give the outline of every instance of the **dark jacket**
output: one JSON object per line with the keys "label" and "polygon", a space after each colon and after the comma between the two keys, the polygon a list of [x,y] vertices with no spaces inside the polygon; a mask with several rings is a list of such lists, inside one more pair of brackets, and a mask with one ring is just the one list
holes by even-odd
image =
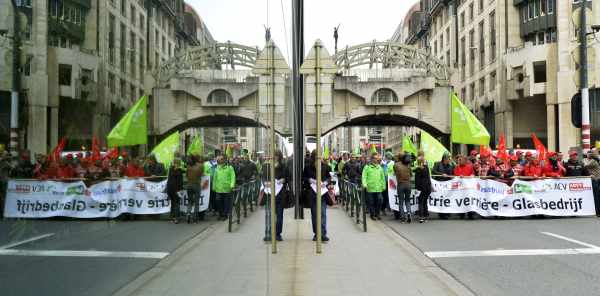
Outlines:
{"label": "dark jacket", "polygon": [[431,192],[432,188],[430,173],[428,166],[426,162],[422,167],[417,166],[414,170],[415,176],[415,188],[420,191],[425,192]]}
{"label": "dark jacket", "polygon": [[167,183],[166,188],[167,186],[167,192],[170,197],[172,197],[176,196],[177,192],[183,190],[183,185],[184,181],[183,174],[183,170],[180,168],[171,167],[169,171]]}
{"label": "dark jacket", "polygon": [[21,159],[18,164],[11,172],[11,177],[16,178],[28,179],[33,178],[33,174],[35,166],[30,162],[31,161]]}
{"label": "dark jacket", "polygon": [[360,182],[362,175],[362,171],[363,167],[360,161],[355,159],[352,159],[344,165],[344,169],[345,173],[344,174],[350,182],[357,184],[360,184]]}
{"label": "dark jacket", "polygon": [[165,168],[163,164],[161,163],[156,162],[154,165],[146,165],[144,169],[145,175],[148,176],[164,176],[165,174]]}
{"label": "dark jacket", "polygon": [[[440,161],[441,162],[436,162],[432,170],[432,174],[435,175],[442,175],[446,174],[446,175],[450,176],[454,174],[454,166],[450,163],[446,165],[442,162]],[[450,180],[449,179],[451,178],[437,177],[433,178],[440,181]]]}
{"label": "dark jacket", "polygon": [[[305,167],[303,171],[303,192],[301,200],[302,207],[308,208],[312,207],[316,199],[316,193],[312,189],[310,185],[310,179],[316,179],[316,167],[313,161],[308,160],[305,164]],[[330,177],[328,167],[325,163],[321,163],[321,181],[324,182],[329,181]]]}
{"label": "dark jacket", "polygon": [[[236,168],[236,174],[239,185],[250,181],[256,176],[257,170],[256,164],[249,160],[241,160]],[[264,166],[263,168],[263,173],[264,171]]]}
{"label": "dark jacket", "polygon": [[589,174],[585,168],[582,162],[578,160],[572,160],[570,159],[565,163],[566,175],[567,176],[571,177],[576,176],[589,176]]}

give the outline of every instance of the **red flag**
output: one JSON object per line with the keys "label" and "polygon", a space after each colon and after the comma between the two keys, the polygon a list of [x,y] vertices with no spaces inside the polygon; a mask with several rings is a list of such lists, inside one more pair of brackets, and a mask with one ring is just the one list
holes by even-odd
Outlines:
{"label": "red flag", "polygon": [[119,157],[119,151],[117,147],[111,149],[105,154],[104,159],[115,159]]}
{"label": "red flag", "polygon": [[480,145],[480,157],[487,157],[492,155],[492,151],[491,150],[488,146]]}
{"label": "red flag", "polygon": [[93,162],[97,162],[96,161],[101,159],[101,156],[99,147],[98,138],[95,136],[93,136],[92,141],[92,154],[91,158]]}
{"label": "red flag", "polygon": [[546,159],[547,149],[537,137],[534,132],[533,134],[532,132],[532,139],[536,150],[538,154],[538,158],[540,161]]}
{"label": "red flag", "polygon": [[506,162],[508,161],[509,157],[508,153],[506,151],[506,147],[505,138],[504,134],[501,134],[499,140],[499,142],[497,150],[497,157],[501,159]]}
{"label": "red flag", "polygon": [[60,139],[60,140],[56,147],[52,150],[52,152],[50,156],[50,160],[53,161],[58,161],[60,160],[60,156],[66,145],[66,138],[64,137]]}

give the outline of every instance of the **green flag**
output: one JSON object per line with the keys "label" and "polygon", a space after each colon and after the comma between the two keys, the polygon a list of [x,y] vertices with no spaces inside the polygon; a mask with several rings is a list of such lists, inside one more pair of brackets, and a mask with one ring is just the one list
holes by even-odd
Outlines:
{"label": "green flag", "polygon": [[358,148],[355,148],[353,155],[353,156],[358,157],[360,157],[361,153],[361,152],[360,148],[356,147]]}
{"label": "green flag", "polygon": [[179,143],[180,137],[179,132],[175,132],[166,138],[158,145],[152,150],[151,154],[155,155],[157,162],[164,164],[168,168],[173,160],[175,153],[179,147]]}
{"label": "green flag", "polygon": [[140,144],[147,144],[147,135],[148,131],[147,124],[147,96],[142,96],[138,101],[117,124],[111,131],[107,137],[108,146],[111,147],[128,146]]}
{"label": "green flag", "polygon": [[372,155],[377,154],[377,150],[375,144],[371,144],[370,153]]}
{"label": "green flag", "polygon": [[225,154],[227,158],[228,159],[232,159],[233,157],[233,151],[231,145],[227,145],[226,149]]}
{"label": "green flag", "polygon": [[195,155],[202,156],[203,154],[203,144],[202,139],[200,136],[196,135],[193,140],[187,151],[187,155]]}
{"label": "green flag", "polygon": [[475,115],[469,111],[467,107],[463,105],[454,92],[451,96],[451,109],[452,107],[451,116],[451,142],[456,143],[479,145],[489,146],[490,139],[490,135],[483,124],[479,121]]}
{"label": "green flag", "polygon": [[329,146],[327,144],[324,149],[323,156],[324,159],[329,159],[329,154],[330,154],[329,150]]}
{"label": "green flag", "polygon": [[417,155],[417,150],[411,140],[409,136],[405,136],[403,137],[402,146],[402,152],[405,153],[411,153],[415,155]]}
{"label": "green flag", "polygon": [[421,148],[424,152],[424,156],[427,161],[432,164],[441,160],[444,153],[449,153],[447,149],[436,139],[425,131],[421,131]]}

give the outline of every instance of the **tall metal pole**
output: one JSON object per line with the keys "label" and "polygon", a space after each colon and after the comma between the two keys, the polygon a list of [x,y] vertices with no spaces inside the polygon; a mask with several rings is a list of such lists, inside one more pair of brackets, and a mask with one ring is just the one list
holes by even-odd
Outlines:
{"label": "tall metal pole", "polygon": [[19,139],[18,133],[19,123],[18,117],[19,109],[20,72],[20,33],[20,27],[18,7],[15,0],[10,0],[13,8],[13,24],[14,28],[13,37],[13,48],[12,55],[13,57],[12,74],[11,103],[10,125],[11,129],[10,134],[10,142],[9,147],[10,151],[13,155],[17,155]]}
{"label": "tall metal pole", "polygon": [[586,27],[587,23],[586,14],[586,1],[581,1],[581,18],[580,45],[581,67],[581,95],[582,117],[581,115],[582,123],[582,143],[583,153],[587,154],[591,147],[590,143],[591,131],[590,121],[589,104],[588,74],[587,47],[587,31]]}
{"label": "tall metal pole", "polygon": [[300,74],[299,69],[303,62],[304,57],[303,22],[303,0],[293,0],[292,3],[293,28],[292,32],[293,52],[292,64],[293,108],[294,119],[293,120],[293,138],[294,142],[293,157],[293,188],[295,199],[295,219],[303,219],[303,209],[299,203],[302,192],[302,177],[304,162],[304,115],[303,78]]}
{"label": "tall metal pole", "polygon": [[275,179],[275,134],[274,130],[275,120],[275,64],[274,59],[275,47],[273,41],[268,41],[268,47],[269,67],[270,75],[268,89],[269,102],[270,132],[270,154],[271,158],[270,173],[271,188],[270,213],[271,217],[270,221],[272,250],[273,255],[277,253],[276,226],[276,208],[275,210],[276,202]]}
{"label": "tall metal pole", "polygon": [[316,191],[317,196],[316,201],[316,212],[317,228],[316,253],[319,254],[322,252],[322,220],[321,218],[322,206],[321,183],[322,185],[321,174],[321,160],[322,156],[321,145],[321,108],[320,91],[321,87],[320,76],[321,74],[320,57],[321,42],[317,42],[315,45],[315,98],[316,120],[316,155],[315,159],[316,175]]}

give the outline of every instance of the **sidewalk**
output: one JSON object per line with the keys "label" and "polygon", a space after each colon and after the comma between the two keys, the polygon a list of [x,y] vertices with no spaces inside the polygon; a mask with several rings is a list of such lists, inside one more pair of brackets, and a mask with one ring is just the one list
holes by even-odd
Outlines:
{"label": "sidewalk", "polygon": [[[271,254],[270,245],[262,242],[264,230],[264,212],[260,210],[252,214],[232,233],[227,233],[227,223],[218,223],[187,243],[174,253],[115,294],[120,296],[129,295],[322,295],[382,295],[391,293],[405,295],[473,295],[467,289],[447,274],[404,239],[380,222],[369,221],[367,234],[363,232],[340,208],[328,209],[328,231],[331,241],[323,246],[323,254],[315,255],[315,244],[312,240],[311,220],[293,220],[293,210],[287,210],[285,214],[283,242],[278,243],[278,254]],[[305,217],[310,217],[309,211],[305,211]]]}

